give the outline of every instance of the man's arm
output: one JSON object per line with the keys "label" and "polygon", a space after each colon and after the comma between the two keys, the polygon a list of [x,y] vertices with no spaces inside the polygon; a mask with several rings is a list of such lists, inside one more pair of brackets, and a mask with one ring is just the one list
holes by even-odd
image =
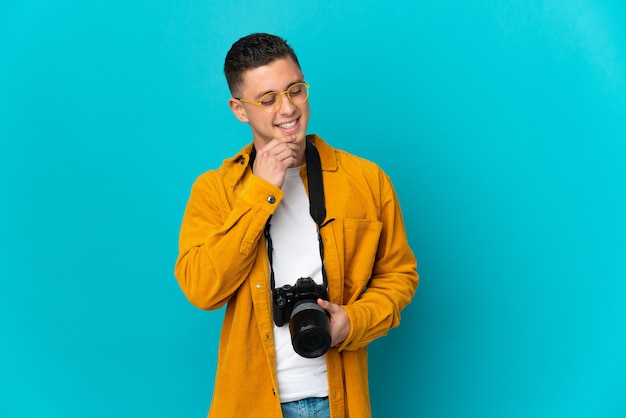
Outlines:
{"label": "man's arm", "polygon": [[[217,309],[227,302],[248,276],[256,258],[258,242],[262,235],[265,224],[282,198],[282,191],[274,185],[254,176],[249,176],[245,188],[230,207],[220,178],[213,173],[207,173],[199,178],[193,186],[181,226],[179,241],[179,254],[175,268],[175,275],[182,290],[191,303],[202,309]],[[271,195],[275,199],[267,199]]]}
{"label": "man's arm", "polygon": [[214,173],[208,173],[200,177],[193,186],[183,219],[179,241],[179,256],[176,263],[175,274],[181,288],[191,303],[202,309],[217,309],[227,302],[249,275],[257,254],[256,249],[266,223],[282,199],[282,186],[287,169],[296,163],[301,148],[294,143],[295,137],[275,138],[264,146],[258,149],[252,174],[231,209],[225,194],[223,180]]}
{"label": "man's arm", "polygon": [[383,195],[381,212],[382,230],[378,244],[378,248],[370,279],[366,288],[353,303],[341,306],[345,311],[349,319],[349,333],[340,345],[338,350],[356,350],[365,346],[375,339],[388,333],[390,329],[398,326],[400,321],[400,311],[410,303],[418,284],[419,278],[416,270],[417,264],[414,255],[409,246],[399,203],[390,181],[386,178],[385,189]]}

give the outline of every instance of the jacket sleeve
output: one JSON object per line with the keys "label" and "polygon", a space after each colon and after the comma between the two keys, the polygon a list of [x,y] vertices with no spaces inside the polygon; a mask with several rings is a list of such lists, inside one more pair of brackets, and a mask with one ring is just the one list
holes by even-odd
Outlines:
{"label": "jacket sleeve", "polygon": [[235,197],[231,206],[223,182],[213,171],[199,177],[193,185],[183,218],[179,239],[179,253],[175,267],[175,275],[184,294],[191,303],[201,309],[218,309],[226,303],[246,279],[256,258],[257,246],[262,235],[265,224],[282,199],[282,190],[253,175],[248,176],[244,189]]}
{"label": "jacket sleeve", "polygon": [[348,313],[351,324],[351,329],[348,337],[337,349],[350,351],[361,349],[376,338],[386,335],[390,329],[398,326],[400,322],[400,311],[409,304],[414,294],[418,284],[417,263],[413,253],[409,246],[401,211],[396,194],[389,179],[385,176],[380,218],[382,226],[371,277],[366,287],[354,302],[343,306]]}

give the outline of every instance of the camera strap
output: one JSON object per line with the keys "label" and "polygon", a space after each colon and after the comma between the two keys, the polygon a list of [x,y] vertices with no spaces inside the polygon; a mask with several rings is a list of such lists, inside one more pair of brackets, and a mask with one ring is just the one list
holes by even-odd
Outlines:
{"label": "camera strap", "polygon": [[318,226],[318,233],[323,224],[324,220],[326,217],[326,211],[321,164],[319,153],[313,144],[307,140],[306,145],[307,174],[309,190],[310,214],[313,219]]}
{"label": "camera strap", "polygon": [[[321,228],[335,220],[333,218],[324,223],[326,216],[326,211],[321,162],[319,153],[315,146],[307,139],[305,154],[307,166],[307,174],[309,193],[309,202],[310,214],[317,226],[317,230],[321,263],[321,269],[324,287],[328,289],[328,281],[324,263],[324,250],[322,237],[320,232]],[[267,241],[268,249],[268,257],[270,268],[270,280],[271,290],[275,291],[275,278],[272,260],[273,256],[273,247],[270,232],[271,222],[271,216],[265,226],[264,233]],[[250,165],[252,168],[256,154],[256,149],[253,149],[250,158]]]}

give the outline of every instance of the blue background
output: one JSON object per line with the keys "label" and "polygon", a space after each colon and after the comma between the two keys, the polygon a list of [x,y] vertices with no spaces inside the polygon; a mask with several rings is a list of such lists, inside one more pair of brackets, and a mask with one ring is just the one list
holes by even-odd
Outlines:
{"label": "blue background", "polygon": [[192,181],[203,171],[216,167],[250,140],[249,128],[235,120],[227,106],[228,93],[221,69],[226,51],[235,40],[257,30],[283,35],[295,47],[311,89],[312,118],[309,131],[319,133],[332,144],[378,162],[393,179],[402,203],[409,237],[420,264],[421,283],[413,303],[404,311],[401,327],[370,346],[372,406],[376,417],[626,417],[626,3],[620,0],[434,1],[330,1],[150,1],[4,0],[0,12],[0,417],[205,417],[210,401],[222,312],[201,312],[186,302],[173,276],[178,230]]}

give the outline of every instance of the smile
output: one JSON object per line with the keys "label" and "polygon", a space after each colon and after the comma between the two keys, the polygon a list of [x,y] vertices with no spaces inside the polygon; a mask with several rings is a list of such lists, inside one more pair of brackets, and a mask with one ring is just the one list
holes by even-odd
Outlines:
{"label": "smile", "polygon": [[289,129],[293,127],[297,122],[297,120],[294,120],[294,121],[287,123],[285,123],[277,125],[279,127],[283,129]]}

